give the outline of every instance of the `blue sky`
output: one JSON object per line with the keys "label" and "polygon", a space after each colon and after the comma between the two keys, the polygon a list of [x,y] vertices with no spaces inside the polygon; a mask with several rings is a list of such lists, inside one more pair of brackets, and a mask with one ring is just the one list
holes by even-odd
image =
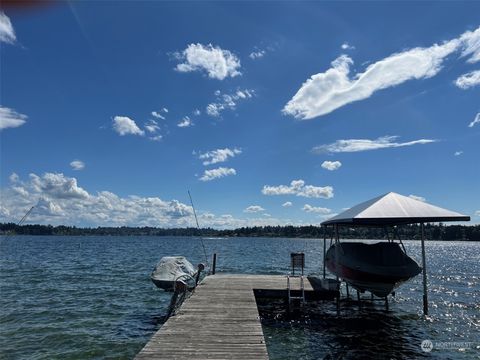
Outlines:
{"label": "blue sky", "polygon": [[0,18],[1,91],[0,95],[1,187],[0,221],[18,221],[31,206],[37,205],[28,222],[88,226],[185,226],[194,224],[186,190],[191,190],[202,226],[229,227],[270,224],[316,224],[350,206],[390,191],[416,196],[433,204],[470,215],[474,224],[480,222],[480,201],[478,156],[480,147],[480,2],[381,3],[377,2],[128,2],[94,2],[52,3],[41,7],[3,9]]}

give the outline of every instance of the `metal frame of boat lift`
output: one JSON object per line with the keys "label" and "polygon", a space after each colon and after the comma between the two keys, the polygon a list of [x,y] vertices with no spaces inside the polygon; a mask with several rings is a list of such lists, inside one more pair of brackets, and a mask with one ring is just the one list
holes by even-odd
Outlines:
{"label": "metal frame of boat lift", "polygon": [[[424,311],[425,315],[428,315],[428,306],[426,278],[426,267],[425,254],[424,239],[425,241],[424,232],[424,223],[421,223],[422,256],[423,274],[423,284],[424,298],[423,296]],[[324,232],[323,257],[323,278],[326,279],[326,251],[327,233],[327,229],[328,225],[323,225]],[[395,234],[401,245],[404,252],[407,253],[404,245],[396,230],[396,226],[393,226],[394,233],[391,239],[388,232],[388,226],[383,226],[387,237],[388,241],[391,242],[395,241]],[[334,231],[330,238],[330,247],[332,244],[332,242],[335,238],[335,244],[339,243],[340,239],[338,229],[338,224],[333,224]],[[389,298],[385,297],[385,305],[387,312],[389,308],[388,302],[388,299]],[[335,262],[338,263],[338,248],[336,248],[335,257]],[[347,300],[349,297],[349,286],[346,282],[346,286]],[[357,289],[357,295],[358,301],[360,304],[360,293]],[[337,307],[339,307],[339,303],[340,297],[337,297]],[[336,275],[336,280],[340,282],[338,275]],[[371,295],[372,302],[374,298],[373,292]]]}
{"label": "metal frame of boat lift", "polygon": [[[325,265],[327,226],[333,226],[334,231],[335,243],[339,243],[339,226],[355,227],[359,227],[363,226],[372,227],[394,228],[399,225],[414,224],[420,224],[420,232],[423,280],[423,313],[428,316],[428,298],[426,260],[425,251],[425,223],[453,221],[470,221],[470,217],[448,210],[444,209],[398,194],[391,192],[357,205],[334,217],[325,221],[321,224],[324,228],[324,247],[323,276],[326,277]],[[335,262],[338,263],[338,249],[335,254]]]}

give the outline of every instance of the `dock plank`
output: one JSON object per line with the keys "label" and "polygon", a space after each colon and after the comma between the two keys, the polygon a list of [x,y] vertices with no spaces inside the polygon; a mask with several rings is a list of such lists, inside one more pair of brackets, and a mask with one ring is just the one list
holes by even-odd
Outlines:
{"label": "dock plank", "polygon": [[[135,359],[139,360],[154,359],[247,359],[269,359],[254,293],[254,289],[270,290],[285,290],[287,286],[286,276],[278,275],[244,275],[219,274],[207,276],[197,288],[192,296],[187,299],[175,316],[171,317],[152,337]],[[294,278],[292,284],[292,288],[300,288],[300,279]],[[305,280],[305,290],[312,290],[310,283]]]}

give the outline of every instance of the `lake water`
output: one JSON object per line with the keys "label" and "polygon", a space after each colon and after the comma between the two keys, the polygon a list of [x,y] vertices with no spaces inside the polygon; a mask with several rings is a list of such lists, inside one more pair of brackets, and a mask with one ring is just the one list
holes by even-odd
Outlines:
{"label": "lake water", "polygon": [[[0,238],[0,359],[132,359],[161,325],[171,296],[154,287],[149,278],[151,270],[160,258],[167,255],[184,255],[194,264],[204,261],[200,241],[194,238],[168,237],[45,237],[12,236]],[[427,242],[427,265],[429,276],[430,317],[423,318],[421,275],[402,286],[390,303],[390,311],[385,313],[383,304],[343,307],[340,318],[336,316],[335,305],[327,302],[309,310],[304,317],[289,321],[266,312],[263,327],[271,359],[298,359],[415,358],[432,357],[444,359],[463,359],[480,358],[480,243],[458,242]],[[295,251],[306,252],[306,273],[321,271],[323,240],[246,238],[204,239],[208,254],[218,253],[217,271],[235,273],[286,274],[289,270],[289,253]],[[420,242],[406,241],[407,253],[420,261]],[[429,353],[421,351],[422,340],[431,340],[435,349]]]}

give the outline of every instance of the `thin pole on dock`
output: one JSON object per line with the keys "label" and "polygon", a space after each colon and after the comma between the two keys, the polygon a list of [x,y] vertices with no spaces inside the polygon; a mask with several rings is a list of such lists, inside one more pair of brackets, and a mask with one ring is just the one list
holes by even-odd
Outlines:
{"label": "thin pole on dock", "polygon": [[428,315],[428,305],[427,286],[427,279],[426,266],[425,247],[425,243],[424,245],[425,240],[424,223],[421,223],[421,243],[422,257],[423,279],[423,307],[424,315]]}
{"label": "thin pole on dock", "polygon": [[216,269],[216,265],[217,255],[215,252],[213,255],[213,262],[211,271],[212,275],[215,275]]}

